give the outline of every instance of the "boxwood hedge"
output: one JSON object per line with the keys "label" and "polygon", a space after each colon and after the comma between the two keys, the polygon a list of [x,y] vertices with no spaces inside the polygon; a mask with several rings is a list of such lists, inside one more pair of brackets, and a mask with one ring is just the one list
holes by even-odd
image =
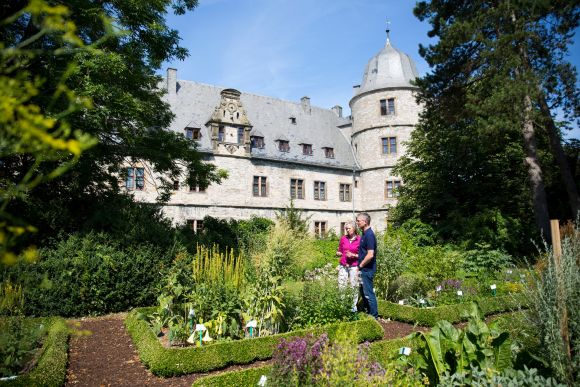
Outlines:
{"label": "boxwood hedge", "polygon": [[221,342],[201,347],[179,348],[164,348],[148,325],[139,315],[151,313],[155,308],[138,308],[129,313],[125,322],[127,328],[143,363],[156,375],[166,377],[216,370],[234,364],[247,364],[257,360],[271,359],[274,350],[280,339],[295,336],[301,336],[311,333],[315,335],[327,333],[331,339],[340,331],[352,332],[357,335],[356,342],[373,341],[383,337],[383,329],[373,318],[363,315],[359,321],[330,324],[320,327],[298,330],[282,334],[256,338]]}
{"label": "boxwood hedge", "polygon": [[[452,323],[456,323],[467,320],[467,314],[470,309],[470,303],[459,304],[428,308],[420,308],[397,304],[382,300],[378,302],[378,311],[380,316],[384,318],[389,318],[393,320],[412,323],[422,326],[434,326],[439,320],[446,320]],[[483,311],[486,315],[519,309],[526,304],[524,295],[508,295],[510,296],[492,297],[480,300],[479,304]]]}
{"label": "boxwood hedge", "polygon": [[36,366],[28,374],[20,375],[15,379],[0,382],[0,386],[59,386],[64,385],[67,367],[67,357],[69,330],[64,319],[56,317],[48,318],[39,319],[46,327],[47,331],[47,335],[41,349],[41,353]]}

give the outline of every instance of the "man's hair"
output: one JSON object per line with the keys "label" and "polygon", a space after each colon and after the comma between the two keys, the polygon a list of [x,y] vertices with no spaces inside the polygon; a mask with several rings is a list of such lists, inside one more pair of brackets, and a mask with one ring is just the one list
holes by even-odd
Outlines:
{"label": "man's hair", "polygon": [[364,212],[357,214],[357,218],[363,218],[367,225],[370,225],[371,223],[371,218],[369,214],[365,212]]}

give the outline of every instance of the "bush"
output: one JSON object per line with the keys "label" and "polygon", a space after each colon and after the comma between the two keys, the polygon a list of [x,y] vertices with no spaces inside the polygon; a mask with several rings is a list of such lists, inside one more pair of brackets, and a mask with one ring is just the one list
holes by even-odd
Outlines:
{"label": "bush", "polygon": [[426,295],[429,290],[433,288],[433,284],[431,280],[430,282],[423,274],[404,273],[395,280],[391,285],[389,293],[391,296],[393,301],[405,299],[407,300],[417,295]]}
{"label": "bush", "polygon": [[129,313],[125,322],[128,331],[139,354],[141,361],[156,375],[167,377],[214,370],[233,364],[246,364],[258,360],[271,359],[275,347],[281,339],[293,336],[302,336],[311,333],[315,335],[327,333],[330,338],[336,337],[337,331],[344,330],[356,333],[355,342],[371,341],[383,338],[383,329],[373,318],[363,317],[360,321],[330,324],[325,326],[300,330],[281,334],[242,340],[218,342],[207,346],[175,349],[164,348],[147,322],[143,320],[142,316],[151,313],[155,308],[139,308]]}
{"label": "bush", "polygon": [[280,386],[313,385],[317,376],[322,370],[322,354],[328,344],[328,336],[324,333],[317,338],[311,334],[301,337],[294,337],[287,340],[283,338],[274,351],[273,358],[274,363],[269,381],[270,384]]}
{"label": "bush", "polygon": [[43,324],[47,333],[41,349],[40,350],[41,354],[36,365],[29,373],[18,376],[16,379],[5,381],[0,383],[3,386],[59,386],[64,385],[66,375],[67,363],[67,355],[69,331],[63,318],[44,318],[40,319],[29,320],[30,324]]}
{"label": "bush", "polygon": [[564,239],[562,246],[562,254],[558,268],[551,253],[547,258],[543,270],[535,276],[528,292],[531,308],[531,325],[538,327],[542,350],[540,354],[551,367],[557,379],[569,385],[577,384],[580,380],[580,307],[580,244],[580,232],[577,228],[572,235]]}
{"label": "bush", "polygon": [[565,387],[565,385],[558,383],[554,378],[547,378],[538,374],[538,370],[534,369],[529,369],[526,367],[522,370],[507,369],[501,372],[496,371],[491,369],[481,370],[475,367],[471,367],[471,371],[452,374],[446,373],[441,379],[439,383],[439,387],[458,387],[462,386],[485,387],[507,386],[538,387]]}
{"label": "bush", "polygon": [[143,244],[132,247],[122,248],[106,234],[91,234],[84,235],[75,234],[57,243],[54,247],[41,249],[39,253],[40,259],[32,264],[21,264],[8,269],[7,274],[15,282],[22,284],[25,296],[25,310],[28,315],[46,315],[79,316],[102,314],[123,311],[134,307],[154,304],[160,278],[159,271],[171,261],[169,254],[165,255],[155,247]]}
{"label": "bush", "polygon": [[497,272],[502,270],[510,265],[512,261],[511,256],[499,250],[493,249],[487,244],[476,244],[477,249],[469,250],[464,253],[464,257],[463,268],[466,272],[475,274],[479,276],[490,276]]}

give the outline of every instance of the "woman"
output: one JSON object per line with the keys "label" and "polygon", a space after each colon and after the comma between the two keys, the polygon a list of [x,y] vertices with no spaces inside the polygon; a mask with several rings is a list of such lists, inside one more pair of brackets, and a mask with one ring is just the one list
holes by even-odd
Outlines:
{"label": "woman", "polygon": [[339,262],[340,264],[339,269],[338,280],[339,288],[344,289],[347,283],[353,288],[354,298],[352,309],[355,313],[357,310],[356,306],[358,299],[358,252],[360,241],[360,237],[356,232],[356,225],[351,221],[346,222],[344,227],[345,235],[341,238],[336,255],[341,257]]}

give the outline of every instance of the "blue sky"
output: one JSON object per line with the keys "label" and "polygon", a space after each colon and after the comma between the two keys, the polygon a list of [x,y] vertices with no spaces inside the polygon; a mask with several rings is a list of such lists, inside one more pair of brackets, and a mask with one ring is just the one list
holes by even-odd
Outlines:
{"label": "blue sky", "polygon": [[[269,96],[298,102],[302,96],[309,96],[313,105],[328,108],[341,104],[346,115],[350,114],[348,103],[352,95],[352,86],[360,84],[367,61],[384,47],[386,39],[386,19],[390,20],[391,44],[414,58],[420,76],[429,70],[427,64],[418,54],[418,44],[429,44],[427,33],[430,25],[418,21],[411,12],[416,1],[406,0],[200,0],[199,5],[194,11],[181,16],[169,15],[168,24],[180,32],[182,46],[189,50],[190,55],[186,60],[167,63],[163,66],[178,68],[178,78],[237,89],[243,92]],[[580,63],[580,44],[576,43],[572,50],[571,61],[578,67]],[[580,138],[580,129],[576,128],[569,136]]]}

